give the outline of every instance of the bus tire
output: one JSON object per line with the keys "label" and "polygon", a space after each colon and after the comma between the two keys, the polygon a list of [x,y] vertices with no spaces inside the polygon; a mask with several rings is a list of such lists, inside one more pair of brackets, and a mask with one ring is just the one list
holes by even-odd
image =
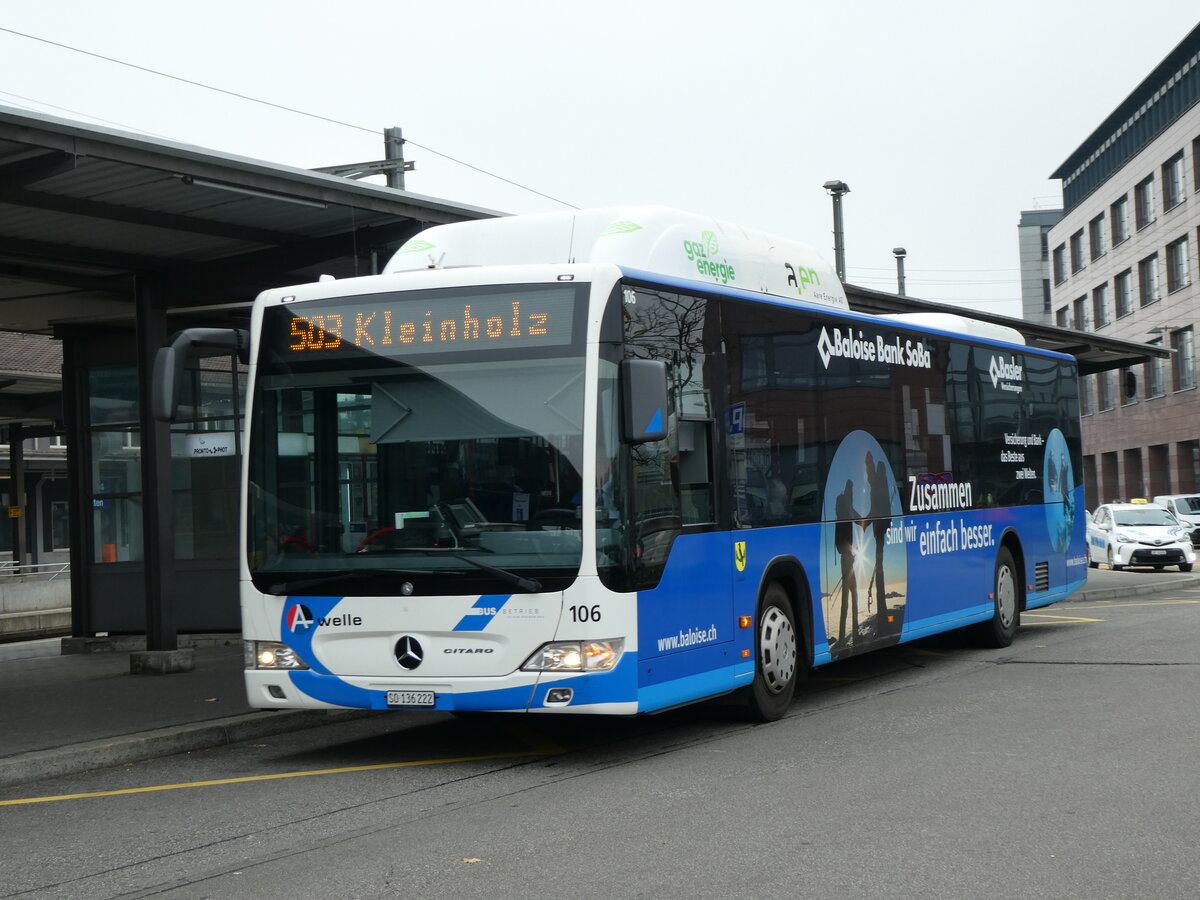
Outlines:
{"label": "bus tire", "polygon": [[1001,648],[1011,645],[1016,633],[1022,601],[1022,586],[1018,570],[1011,552],[1007,547],[1001,547],[997,554],[993,584],[993,614],[991,618],[971,627],[971,635],[978,647]]}
{"label": "bus tire", "polygon": [[790,708],[797,686],[800,659],[799,640],[794,609],[788,593],[779,582],[772,582],[766,588],[759,602],[755,633],[755,673],[747,701],[746,712],[750,719],[763,722],[778,720]]}

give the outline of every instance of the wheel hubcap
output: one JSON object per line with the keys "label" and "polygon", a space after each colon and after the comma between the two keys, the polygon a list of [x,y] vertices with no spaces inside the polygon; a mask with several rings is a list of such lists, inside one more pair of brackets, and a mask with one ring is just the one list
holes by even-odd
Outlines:
{"label": "wheel hubcap", "polygon": [[772,606],[765,610],[760,622],[759,643],[760,668],[765,686],[773,693],[779,693],[785,689],[792,679],[795,671],[797,655],[796,633],[792,624],[779,608]]}
{"label": "wheel hubcap", "polygon": [[1016,589],[1012,571],[1008,566],[1002,566],[997,574],[996,594],[998,611],[1001,624],[1006,629],[1012,625],[1015,620],[1016,610]]}

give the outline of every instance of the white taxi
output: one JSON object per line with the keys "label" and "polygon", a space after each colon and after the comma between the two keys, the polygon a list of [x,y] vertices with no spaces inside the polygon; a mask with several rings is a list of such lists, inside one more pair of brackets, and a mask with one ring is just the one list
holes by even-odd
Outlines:
{"label": "white taxi", "polygon": [[1169,564],[1184,572],[1191,571],[1196,559],[1188,528],[1184,527],[1172,512],[1162,506],[1142,502],[1104,504],[1096,509],[1087,527],[1089,558],[1093,566],[1105,561],[1113,571],[1129,566],[1150,566],[1160,570]]}

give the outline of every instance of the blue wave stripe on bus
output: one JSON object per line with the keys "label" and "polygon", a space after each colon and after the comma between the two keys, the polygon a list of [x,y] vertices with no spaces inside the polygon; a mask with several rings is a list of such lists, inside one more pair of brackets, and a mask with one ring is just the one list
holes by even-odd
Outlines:
{"label": "blue wave stripe on bus", "polygon": [[[307,696],[322,702],[351,708],[384,710],[389,708],[386,702],[386,691],[361,688],[336,677],[309,672],[289,672],[289,676],[293,686]],[[516,687],[448,695],[438,694],[436,710],[464,709],[486,711],[525,711],[528,705],[535,685],[531,684]]]}
{"label": "blue wave stripe on bus", "polygon": [[1086,583],[1086,577],[1067,584],[1058,589],[1042,594],[1027,597],[1026,604],[1027,609],[1041,608],[1062,600],[1084,587]]}
{"label": "blue wave stripe on bus", "polygon": [[751,683],[754,675],[754,663],[751,661],[644,687],[640,689],[638,696],[639,712],[647,712],[664,709],[733,690]]}
{"label": "blue wave stripe on bus", "polygon": [[570,687],[574,692],[570,706],[616,703],[633,703],[637,698],[637,677],[639,662],[636,653],[626,652],[616,667],[610,672],[569,675],[565,677],[546,675],[537,687],[535,707],[544,706],[546,693],[553,687]]}
{"label": "blue wave stripe on bus", "polygon": [[994,614],[994,604],[990,599],[987,603],[961,609],[949,618],[943,615],[906,621],[901,640],[908,641],[986,620]]}
{"label": "blue wave stripe on bus", "polygon": [[472,608],[481,612],[466,614],[452,630],[456,632],[477,632],[485,630],[512,595],[482,595]]}
{"label": "blue wave stripe on bus", "polygon": [[[546,691],[553,687],[571,687],[574,691],[572,706],[587,704],[632,703],[637,697],[636,679],[637,663],[636,654],[626,654],[612,672],[577,674],[543,678],[542,682],[512,687],[438,695],[435,710],[499,711],[525,711],[530,705],[536,689],[539,704],[544,703]],[[385,690],[376,690],[359,687],[335,676],[302,671],[288,673],[293,686],[307,696],[325,703],[361,709],[388,709]]]}

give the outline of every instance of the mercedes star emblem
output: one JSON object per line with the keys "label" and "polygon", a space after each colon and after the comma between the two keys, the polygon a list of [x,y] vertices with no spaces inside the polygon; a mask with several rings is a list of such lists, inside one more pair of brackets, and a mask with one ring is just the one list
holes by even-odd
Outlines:
{"label": "mercedes star emblem", "polygon": [[419,642],[411,636],[405,635],[395,645],[395,654],[398,664],[408,670],[416,669],[423,660],[423,650]]}

